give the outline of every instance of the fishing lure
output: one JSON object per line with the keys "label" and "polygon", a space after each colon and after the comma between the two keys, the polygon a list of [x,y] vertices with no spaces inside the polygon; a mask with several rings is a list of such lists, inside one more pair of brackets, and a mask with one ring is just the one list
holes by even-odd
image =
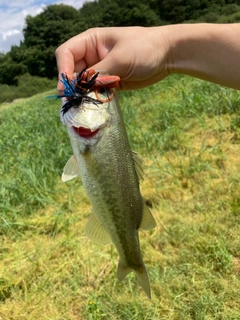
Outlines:
{"label": "fishing lure", "polygon": [[[108,88],[113,88],[117,86],[120,80],[121,79],[117,76],[101,75],[93,69],[87,71],[85,67],[81,72],[76,74],[76,77],[72,80],[68,78],[68,76],[61,73],[61,82],[63,83],[64,89],[59,91],[60,94],[53,97],[58,98],[66,98],[66,103],[62,107],[61,111],[63,115],[72,107],[75,108],[81,107],[85,103],[92,103],[95,105],[101,104],[110,101],[113,97],[113,91],[109,97],[103,100],[99,97],[98,92],[102,89]],[[94,90],[97,99],[91,98],[88,94]]]}
{"label": "fishing lure", "polygon": [[72,107],[76,108],[80,106],[84,103],[92,103],[96,105],[104,103],[97,99],[91,98],[93,97],[88,96],[88,93],[92,91],[97,77],[99,73],[95,73],[92,78],[84,68],[79,74],[77,74],[75,79],[71,80],[66,76],[68,75],[61,74],[62,79],[61,80],[64,86],[64,90],[59,91],[63,93],[57,96],[60,98],[66,97],[67,101],[63,106],[61,110],[62,114],[64,114]]}

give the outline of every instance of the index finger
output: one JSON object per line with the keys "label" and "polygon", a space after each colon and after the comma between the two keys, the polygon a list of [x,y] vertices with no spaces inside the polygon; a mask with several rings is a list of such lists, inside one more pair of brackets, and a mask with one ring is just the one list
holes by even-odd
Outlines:
{"label": "index finger", "polygon": [[65,72],[70,77],[70,73],[77,72],[87,67],[87,66],[91,66],[99,62],[100,58],[99,47],[101,47],[101,40],[99,43],[97,40],[100,36],[98,30],[92,29],[94,30],[88,30],[80,34],[73,37],[67,41],[57,48],[55,53],[57,61],[57,64],[59,72]]}
{"label": "index finger", "polygon": [[85,44],[85,40],[80,43],[80,41],[77,41],[76,37],[74,37],[69,40],[61,45],[56,49],[55,54],[57,62],[57,65],[59,73],[66,73],[70,78],[75,71],[76,71],[76,63],[81,64],[79,67],[83,68],[86,67],[86,63],[84,60],[84,56],[86,52]]}
{"label": "index finger", "polygon": [[[83,45],[79,45],[76,41],[75,37],[64,43],[56,49],[55,54],[57,62],[57,65],[59,73],[59,80],[60,80],[61,80],[61,75],[62,73],[68,76],[69,80],[73,78],[73,75],[77,68],[81,68],[82,69],[86,67],[86,64],[83,58],[85,50]],[[63,84],[59,81],[58,84],[58,90],[63,90]]]}
{"label": "index finger", "polygon": [[71,51],[67,48],[61,46],[56,49],[55,54],[57,62],[57,65],[59,73],[63,73],[69,75],[67,76],[71,76],[73,74],[74,70],[74,56]]}

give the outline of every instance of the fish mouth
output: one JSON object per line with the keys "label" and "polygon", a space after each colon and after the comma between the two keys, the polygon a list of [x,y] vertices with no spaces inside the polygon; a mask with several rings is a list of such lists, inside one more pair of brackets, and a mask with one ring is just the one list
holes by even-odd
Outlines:
{"label": "fish mouth", "polygon": [[99,129],[97,129],[93,131],[92,131],[88,128],[80,127],[76,127],[74,126],[72,127],[77,134],[81,137],[85,139],[90,139],[94,137],[99,131]]}

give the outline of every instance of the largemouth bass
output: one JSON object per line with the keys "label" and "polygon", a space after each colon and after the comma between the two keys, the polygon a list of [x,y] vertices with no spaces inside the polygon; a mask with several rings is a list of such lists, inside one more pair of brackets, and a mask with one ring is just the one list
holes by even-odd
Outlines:
{"label": "largemouth bass", "polygon": [[[92,212],[87,223],[85,232],[88,238],[94,242],[100,244],[113,243],[119,255],[119,261],[117,275],[118,279],[123,280],[130,272],[134,272],[138,282],[146,294],[150,298],[150,287],[147,272],[141,255],[138,231],[153,229],[156,225],[155,220],[145,203],[139,189],[139,181],[143,173],[142,162],[135,153],[131,151],[117,96],[110,87],[116,85],[116,76],[113,81],[109,75],[104,77],[93,72],[89,74],[84,70],[77,85],[83,90],[83,83],[93,82],[88,89],[83,91],[78,103],[65,95],[61,112],[61,121],[67,127],[73,151],[73,155],[69,160],[63,170],[62,179],[64,181],[80,176],[84,187],[92,205]],[[69,80],[63,82],[65,86],[73,83]]]}

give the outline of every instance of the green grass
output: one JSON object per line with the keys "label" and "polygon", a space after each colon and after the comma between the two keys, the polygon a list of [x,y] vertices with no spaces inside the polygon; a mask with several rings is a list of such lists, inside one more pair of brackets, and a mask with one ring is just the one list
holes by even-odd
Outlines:
{"label": "green grass", "polygon": [[91,206],[79,179],[63,184],[60,179],[63,166],[72,153],[66,130],[59,121],[59,101],[44,98],[49,92],[12,103],[0,105],[0,177],[0,319],[55,320],[94,319],[181,320],[240,319],[240,164],[239,160],[240,140],[240,92],[186,77],[172,76],[156,85],[139,91],[120,93],[120,101],[131,145],[145,161],[146,169],[142,192],[157,222],[157,228],[149,232],[141,232],[140,237],[143,256],[149,275],[153,299],[148,301],[132,274],[121,283],[116,279],[117,255],[114,246],[99,246],[91,243],[84,235],[84,230]]}

